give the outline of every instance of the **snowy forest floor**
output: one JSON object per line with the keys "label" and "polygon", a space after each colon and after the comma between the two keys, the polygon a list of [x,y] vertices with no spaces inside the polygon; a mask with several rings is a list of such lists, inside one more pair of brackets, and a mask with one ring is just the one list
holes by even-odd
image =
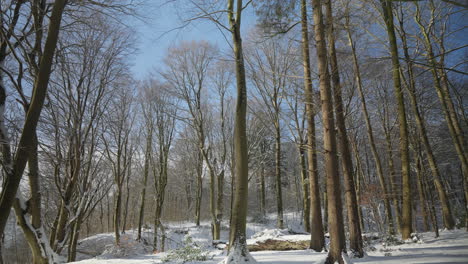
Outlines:
{"label": "snowy forest floor", "polygon": [[[226,255],[226,250],[214,247],[210,237],[210,224],[206,222],[197,227],[190,223],[168,224],[166,231],[167,236],[166,245],[167,252],[153,254],[151,244],[153,240],[151,230],[144,230],[143,236],[145,243],[135,242],[136,234],[134,230],[127,231],[122,237],[121,247],[114,246],[114,235],[110,233],[104,234],[98,234],[81,240],[78,249],[78,258],[82,260],[74,263],[83,264],[97,264],[118,263],[139,264],[172,263],[210,264],[219,263]],[[397,239],[390,244],[376,234],[365,234],[368,239],[365,245],[366,256],[360,259],[356,258],[351,259],[350,263],[364,263],[369,264],[378,263],[391,264],[414,263],[468,263],[468,233],[464,230],[441,230],[439,238],[434,238],[434,233],[419,233],[419,242],[404,243],[400,244]],[[252,245],[263,242],[269,239],[296,242],[310,239],[310,235],[300,232],[298,225],[288,225],[287,229],[280,230],[275,228],[271,220],[266,223],[249,223],[247,228],[248,244]],[[323,263],[326,257],[326,253],[309,250],[294,250],[290,251],[260,251],[252,252],[252,256],[260,263],[280,264]],[[172,260],[168,262],[164,262],[171,250],[185,246],[187,248],[199,247],[202,254],[206,254],[208,261],[192,261]],[[225,225],[221,234],[221,239],[227,239],[229,229]],[[172,251],[172,255],[183,254],[178,251]],[[186,240],[190,236],[190,241]]]}

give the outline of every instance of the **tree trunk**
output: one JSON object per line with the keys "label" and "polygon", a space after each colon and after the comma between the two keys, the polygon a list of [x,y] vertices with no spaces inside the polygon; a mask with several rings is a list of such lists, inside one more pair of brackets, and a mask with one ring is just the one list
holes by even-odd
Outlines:
{"label": "tree trunk", "polygon": [[409,239],[412,232],[412,219],[411,196],[411,189],[409,157],[408,140],[408,132],[403,91],[402,91],[400,75],[401,71],[398,54],[398,48],[394,29],[392,3],[387,0],[381,0],[381,1],[385,23],[390,46],[390,50],[392,61],[392,70],[395,96],[398,106],[398,117],[400,141],[400,155],[402,171],[402,210],[401,231],[403,240]]}
{"label": "tree trunk", "polygon": [[265,179],[265,169],[264,164],[260,165],[262,166],[260,176],[260,199],[261,211],[262,217],[265,217],[266,215],[266,204]]}
{"label": "tree trunk", "polygon": [[307,169],[304,145],[302,143],[299,147],[300,162],[301,174],[302,199],[303,203],[303,224],[306,232],[310,232],[310,200],[309,187],[307,173]]}
{"label": "tree trunk", "polygon": [[421,156],[418,152],[418,155],[416,161],[416,166],[417,182],[420,204],[420,208],[423,219],[424,232],[427,232],[429,229],[428,218],[428,214],[426,208],[427,199],[426,199],[424,190],[423,185],[422,166],[423,166]]}
{"label": "tree trunk", "polygon": [[141,239],[141,231],[144,219],[145,199],[146,193],[146,189],[147,181],[149,173],[149,162],[151,157],[152,137],[152,129],[148,129],[148,132],[146,146],[145,158],[144,169],[144,175],[142,191],[140,200],[141,200],[139,215],[138,224],[138,231],[137,240],[140,241]]}
{"label": "tree trunk", "polygon": [[329,55],[331,71],[331,76],[333,91],[333,99],[335,107],[336,121],[340,143],[338,144],[341,156],[346,203],[348,221],[348,225],[350,245],[350,250],[352,251],[353,255],[360,258],[364,256],[362,236],[359,223],[358,208],[354,178],[354,170],[351,157],[351,152],[349,147],[349,143],[345,121],[344,111],[340,79],[335,47],[335,42],[332,5],[331,0],[328,0],[326,4],[326,18],[328,25],[327,33],[328,37]]}
{"label": "tree trunk", "polygon": [[361,232],[364,232],[364,224],[362,211],[360,195],[361,193],[362,180],[364,177],[361,161],[358,149],[355,141],[352,141],[352,145],[356,162],[356,166],[357,166],[355,175],[356,183],[356,197],[359,209],[358,212],[360,226]]}
{"label": "tree trunk", "polygon": [[235,65],[237,94],[234,133],[235,182],[235,187],[234,200],[232,206],[229,245],[230,252],[224,262],[225,264],[236,263],[256,263],[248,251],[246,243],[246,225],[248,194],[248,154],[246,124],[247,102],[247,90],[244,61],[244,57],[242,49],[242,42],[240,30],[242,9],[243,9],[242,0],[237,0],[236,11],[234,13],[234,0],[228,0],[228,19],[232,36]]}
{"label": "tree trunk", "polygon": [[[428,204],[430,201],[430,206],[428,206],[430,209],[431,220],[433,225],[433,229],[435,233],[435,238],[439,237],[439,233],[438,226],[437,217],[434,202],[433,195],[431,190],[428,184],[426,179],[425,178],[423,182],[424,184],[424,189],[426,193],[426,196],[429,196],[429,199]],[[424,177],[424,173],[422,176]]]}
{"label": "tree trunk", "polygon": [[[203,154],[203,155],[209,171],[210,177],[210,211],[212,223],[211,225],[212,229],[212,239],[215,240],[219,240],[220,238],[220,221],[218,221],[217,214],[217,201],[215,196],[216,190],[216,179],[215,172],[211,165],[209,161],[206,153]],[[201,151],[204,152],[203,148]]]}
{"label": "tree trunk", "polygon": [[120,229],[119,231],[121,216],[121,208],[122,192],[121,187],[123,186],[117,186],[114,209],[114,215],[113,224],[116,244],[119,245],[120,243]]}
{"label": "tree trunk", "polygon": [[310,195],[310,225],[311,239],[310,248],[318,252],[322,251],[325,247],[325,241],[322,221],[321,202],[318,180],[317,160],[315,130],[315,112],[314,105],[310,63],[310,54],[308,33],[307,10],[306,0],[301,0],[301,20],[302,42],[304,77],[304,85],[306,104],[307,134],[307,155]]}
{"label": "tree trunk", "polygon": [[341,189],[338,168],[338,163],[334,121],[330,79],[328,68],[327,51],[325,39],[325,33],[322,14],[322,6],[320,0],[312,0],[313,10],[313,15],[315,27],[315,35],[320,84],[320,94],[322,105],[322,117],[324,130],[323,132],[325,163],[325,169],[327,180],[328,204],[328,218],[330,238],[330,249],[326,263],[336,263],[334,262],[344,263],[341,253],[346,252],[341,199]]}
{"label": "tree trunk", "polygon": [[72,262],[76,261],[76,251],[78,243],[79,236],[81,229],[82,217],[81,213],[77,218],[78,219],[74,222],[72,230],[72,234],[70,238],[71,241],[69,246],[68,253],[68,262]]}
{"label": "tree trunk", "polygon": [[349,19],[347,16],[347,24],[346,28],[350,46],[352,51],[353,57],[353,61],[357,84],[357,86],[360,98],[361,106],[366,125],[366,129],[367,135],[373,158],[375,163],[377,175],[379,179],[379,181],[383,194],[384,204],[388,225],[388,231],[391,235],[395,233],[392,212],[389,199],[389,195],[387,185],[383,174],[383,170],[381,160],[378,154],[377,149],[374,138],[372,123],[371,122],[368,111],[362,83],[360,69],[357,57],[355,44],[353,41],[349,26]]}
{"label": "tree trunk", "polygon": [[203,165],[203,159],[200,152],[198,154],[197,175],[197,186],[195,204],[195,218],[196,226],[200,226],[201,209],[202,191],[203,185],[202,181]]}
{"label": "tree trunk", "polygon": [[[31,209],[29,208],[28,202],[21,201],[16,197],[13,206],[16,215],[17,223],[21,228],[24,236],[31,250],[33,264],[41,264],[58,263],[53,260],[53,256],[50,256],[49,253],[53,252],[49,247],[50,251],[45,251],[45,249],[50,246],[43,243],[42,239],[46,238],[46,234],[42,233],[42,230],[35,230],[28,222],[27,216],[29,215],[27,211]],[[43,251],[47,252],[44,257]]]}
{"label": "tree trunk", "polygon": [[[386,145],[388,156],[388,165],[390,173],[390,188],[392,195],[391,194],[393,205],[395,210],[396,226],[401,233],[401,216],[399,200],[399,195],[395,180],[396,178],[396,174],[393,156],[393,150],[392,141],[389,129],[389,125],[386,123],[383,124],[386,141]],[[388,118],[386,118],[386,122],[388,122]],[[386,111],[388,112],[388,108]]]}
{"label": "tree trunk", "polygon": [[[0,208],[0,234],[4,233],[5,228],[16,194],[18,188],[28,159],[28,154],[27,150],[34,144],[33,138],[46,95],[55,51],[59,33],[63,10],[67,1],[63,0],[56,0],[54,4],[50,20],[44,51],[40,60],[40,67],[35,80],[32,98],[23,127],[22,133],[20,137],[16,153],[13,162],[3,164],[6,171],[6,180],[1,193]],[[2,141],[8,143],[6,130],[1,127]],[[4,125],[3,117],[4,105],[0,101],[0,114],[2,118],[0,121],[1,125]],[[5,89],[1,83],[0,93],[4,93]]]}
{"label": "tree trunk", "polygon": [[128,208],[130,196],[130,191],[129,180],[130,172],[129,170],[129,175],[127,176],[126,183],[126,195],[125,206],[124,217],[122,227],[122,234],[124,234],[126,229],[128,213]]}
{"label": "tree trunk", "polygon": [[[466,180],[468,177],[468,161],[466,152],[464,148],[464,141],[463,134],[460,128],[458,119],[455,112],[448,88],[441,85],[441,79],[438,73],[431,40],[426,30],[420,21],[419,7],[417,5],[416,20],[424,37],[425,44],[427,53],[426,56],[429,62],[437,94],[441,103],[443,112],[458,156],[461,162],[463,175]],[[441,203],[444,221],[444,226],[449,229],[454,229],[454,222],[450,206],[441,178],[440,173],[429,143],[425,129],[424,121],[419,113],[414,88],[410,87],[410,94],[413,110],[415,112],[417,124],[421,134],[431,170],[434,177],[434,181]],[[466,185],[464,187],[466,199],[468,199],[468,189]],[[408,67],[410,70],[410,65]]]}
{"label": "tree trunk", "polygon": [[277,226],[280,230],[284,228],[283,217],[283,212],[282,191],[281,168],[281,138],[279,122],[279,115],[280,114],[276,113],[275,127],[276,131],[275,136],[275,161],[276,189],[277,211]]}

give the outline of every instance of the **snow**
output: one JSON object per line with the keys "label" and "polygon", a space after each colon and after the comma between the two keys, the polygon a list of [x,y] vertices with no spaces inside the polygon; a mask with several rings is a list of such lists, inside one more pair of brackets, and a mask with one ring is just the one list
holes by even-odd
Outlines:
{"label": "snow", "polygon": [[367,256],[362,259],[352,259],[353,263],[358,263],[375,264],[379,263],[388,264],[415,263],[448,263],[452,264],[459,263],[468,263],[468,233],[464,230],[442,230],[439,238],[434,238],[434,233],[422,233],[422,241],[415,243],[407,243],[395,246],[389,246],[377,245],[375,251],[367,251]]}
{"label": "snow", "polygon": [[310,240],[310,234],[293,234],[287,229],[265,229],[262,231],[254,234],[251,239],[248,239],[247,242],[248,245],[252,245],[260,243],[270,239],[286,241],[303,241]]}
{"label": "snow", "polygon": [[[382,239],[376,239],[379,234],[371,233],[365,235],[372,238],[365,247],[366,254],[364,258],[353,258],[343,255],[345,263],[381,264],[426,263],[468,263],[468,232],[461,230],[441,230],[439,238],[434,238],[434,233],[418,233],[419,240],[406,243],[389,243]],[[118,255],[114,252],[105,251],[113,244],[114,234],[99,234],[80,241],[79,248],[82,252],[94,250],[97,257],[76,262],[76,264],[118,264],[122,263],[129,264],[149,264],[166,263],[170,264],[181,263],[181,261],[163,262],[168,253],[152,254],[144,243],[136,244],[131,254]],[[182,222],[165,225],[169,242],[165,249],[181,248],[184,240],[188,237],[198,246],[210,253],[207,261],[189,261],[184,263],[193,264],[218,264],[225,263],[227,256],[227,250],[216,248],[211,239],[209,222],[204,222],[198,227],[191,223]],[[259,251],[250,253],[251,257],[247,256],[247,261],[242,263],[297,264],[323,264],[327,256],[327,252],[316,252],[312,250],[295,250],[293,251]],[[247,241],[250,245],[271,239],[293,241],[302,241],[311,239],[309,233],[298,234],[289,227],[285,229],[274,229],[274,220],[266,223],[248,223],[247,228]],[[121,237],[130,244],[135,243],[136,231],[128,231]],[[231,263],[241,263],[237,258],[244,258],[240,251],[232,250],[230,257],[235,258]],[[221,241],[226,241],[228,237],[228,231],[227,222],[222,226]],[[152,234],[150,229],[143,231],[143,238],[151,243]],[[85,257],[90,258],[92,254]]]}

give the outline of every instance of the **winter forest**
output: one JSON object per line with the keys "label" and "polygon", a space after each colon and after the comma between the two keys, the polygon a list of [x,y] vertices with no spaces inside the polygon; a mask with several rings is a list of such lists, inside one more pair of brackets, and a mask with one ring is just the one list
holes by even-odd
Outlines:
{"label": "winter forest", "polygon": [[[199,264],[264,263],[281,264],[324,263],[468,263],[468,3],[463,0],[91,0],[0,0],[0,264],[21,263],[45,264],[74,262],[83,264],[126,263],[194,263]],[[152,39],[138,30],[140,26],[165,28]],[[152,49],[162,55],[134,59]],[[150,48],[139,45],[145,39],[154,42]],[[142,63],[153,66],[136,71]]]}

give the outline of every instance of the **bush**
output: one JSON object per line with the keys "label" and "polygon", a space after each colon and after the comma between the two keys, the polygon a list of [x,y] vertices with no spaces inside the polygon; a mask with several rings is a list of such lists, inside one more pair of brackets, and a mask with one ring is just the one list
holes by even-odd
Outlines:
{"label": "bush", "polygon": [[162,262],[168,262],[172,261],[180,263],[184,263],[190,261],[205,261],[210,259],[209,253],[202,248],[195,244],[190,236],[186,236],[184,243],[184,246],[173,250],[168,251],[166,256],[162,258]]}

